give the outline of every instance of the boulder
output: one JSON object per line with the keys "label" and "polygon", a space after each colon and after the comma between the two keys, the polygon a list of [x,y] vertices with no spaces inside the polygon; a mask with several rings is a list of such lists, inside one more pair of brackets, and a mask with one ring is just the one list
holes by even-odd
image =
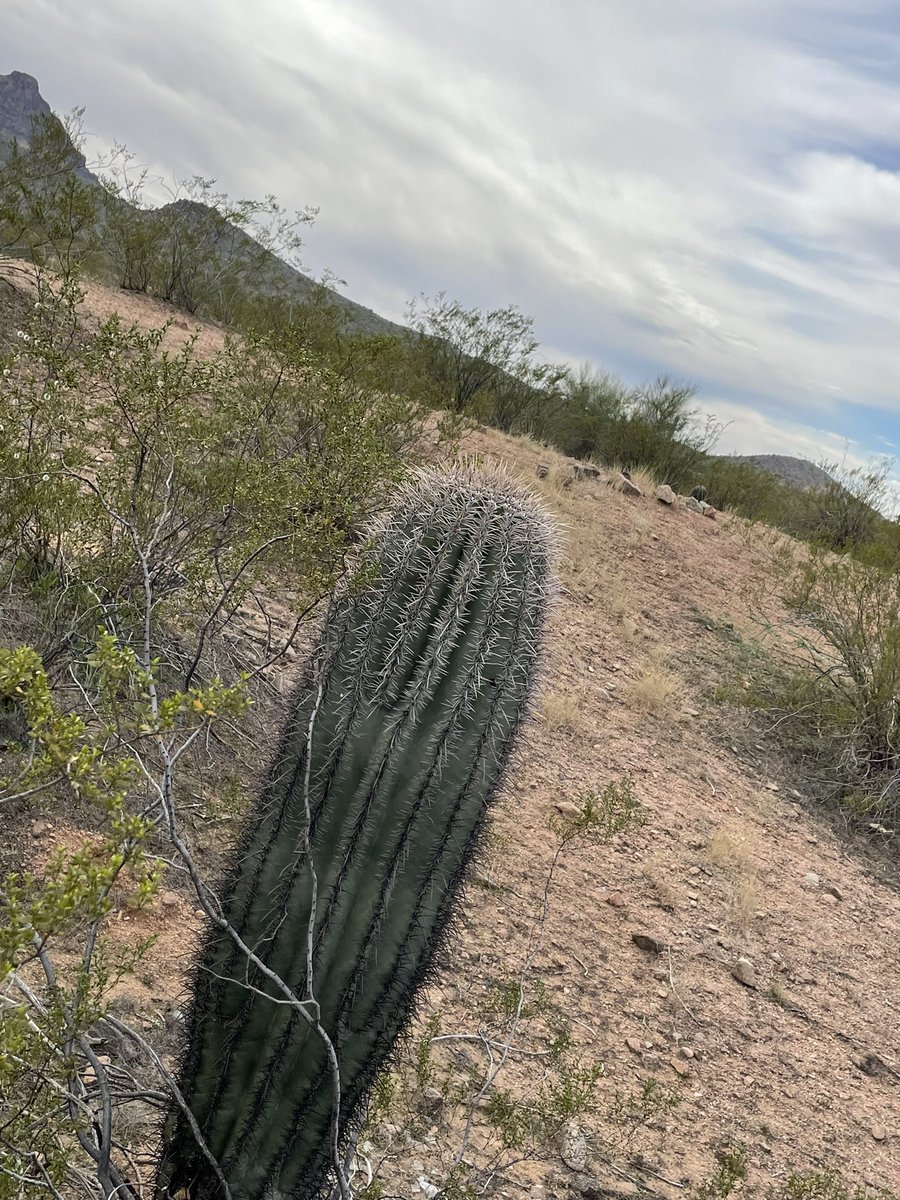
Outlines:
{"label": "boulder", "polygon": [[566,460],[570,463],[575,480],[580,481],[586,479],[602,479],[602,471],[597,465],[592,463],[578,460]]}
{"label": "boulder", "polygon": [[657,500],[669,506],[673,506],[676,500],[676,496],[672,488],[668,484],[663,484],[656,488],[655,495]]}
{"label": "boulder", "polygon": [[619,490],[625,494],[630,496],[641,497],[643,493],[640,487],[623,474],[618,479],[616,482]]}
{"label": "boulder", "polygon": [[700,515],[703,513],[702,502],[699,501],[692,496],[690,496],[685,499],[685,508]]}

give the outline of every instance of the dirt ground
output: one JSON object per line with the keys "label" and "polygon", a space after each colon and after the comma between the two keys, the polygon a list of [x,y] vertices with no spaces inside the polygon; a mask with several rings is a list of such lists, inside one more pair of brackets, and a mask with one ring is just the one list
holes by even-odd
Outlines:
{"label": "dirt ground", "polygon": [[[629,775],[646,818],[604,847],[573,848],[562,857],[553,880],[542,944],[527,977],[570,1022],[577,1056],[602,1065],[595,1112],[578,1120],[588,1143],[585,1168],[572,1171],[555,1158],[501,1167],[493,1182],[493,1195],[533,1197],[569,1194],[683,1196],[713,1171],[716,1150],[730,1140],[747,1146],[750,1195],[763,1195],[791,1172],[834,1166],[852,1183],[900,1189],[900,896],[889,868],[852,846],[812,804],[800,777],[749,715],[715,698],[715,686],[733,672],[730,645],[759,631],[753,614],[764,613],[785,645],[793,634],[786,614],[765,587],[772,547],[726,516],[713,521],[650,497],[628,497],[594,479],[564,485],[565,461],[527,440],[478,431],[466,439],[465,453],[501,461],[543,495],[561,524],[560,595],[553,612],[542,698],[497,807],[494,829],[438,980],[428,993],[418,1028],[438,1012],[442,1035],[470,1034],[483,998],[499,980],[517,978],[527,958],[555,839],[547,820],[570,812],[581,796]],[[122,939],[159,935],[126,996],[146,1028],[169,1026],[181,1000],[198,915],[187,891],[173,878],[149,912],[119,918]],[[412,1137],[391,1124],[370,1147],[392,1195],[424,1195],[448,1165],[459,1122],[437,1116]],[[617,1093],[633,1093],[652,1077],[679,1099],[677,1108],[653,1116],[622,1144],[607,1115]],[[86,302],[98,315],[114,304],[124,317],[147,323],[166,317],[166,306],[92,287]],[[545,1069],[537,1052],[511,1055],[501,1082],[513,1091],[539,1088]],[[41,818],[33,833],[37,857],[70,833],[52,817]],[[450,1042],[441,1044],[438,1067],[451,1073],[461,1067]],[[458,1049],[472,1064],[484,1061],[477,1040]],[[207,835],[211,848],[230,836],[227,823]],[[202,327],[210,349],[223,331]]]}

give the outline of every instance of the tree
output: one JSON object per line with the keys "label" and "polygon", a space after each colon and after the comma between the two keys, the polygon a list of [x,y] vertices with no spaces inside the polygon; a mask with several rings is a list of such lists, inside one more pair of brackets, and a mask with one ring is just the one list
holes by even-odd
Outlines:
{"label": "tree", "polygon": [[888,492],[888,477],[894,461],[888,457],[872,458],[867,464],[850,467],[845,457],[841,462],[824,460],[817,465],[831,477],[824,487],[814,489],[809,495],[811,511],[806,535],[838,552],[860,546],[873,539],[884,521],[882,510],[886,504]]}
{"label": "tree", "polygon": [[115,273],[116,281],[121,288],[145,293],[149,291],[160,271],[165,233],[164,223],[146,197],[145,192],[148,180],[148,170],[136,165],[134,155],[122,145],[116,143],[111,154],[101,163],[102,209],[103,217],[99,233],[99,241]]}
{"label": "tree", "polygon": [[97,189],[86,172],[84,158],[80,151],[83,110],[77,110],[63,123],[55,115],[39,114],[33,118],[31,136],[26,144],[14,139],[5,151],[0,178],[0,252],[25,259],[35,267],[47,266],[64,275],[71,274],[93,247],[98,210]]}
{"label": "tree", "polygon": [[458,415],[473,414],[504,430],[531,431],[545,416],[544,407],[560,402],[562,384],[568,374],[565,368],[538,361],[534,355],[539,345],[533,334],[533,320],[513,305],[491,310],[465,309],[459,301],[448,299],[442,291],[432,300],[424,296],[409,304],[409,321],[441,403]]}
{"label": "tree", "polygon": [[270,193],[262,200],[231,200],[226,194],[215,190],[215,180],[195,176],[171,189],[172,201],[153,212],[159,255],[152,289],[164,299],[188,310],[229,322],[237,309],[255,291],[268,295],[286,291],[293,282],[291,268],[298,269],[302,242],[298,230],[316,219],[314,208],[289,214]]}

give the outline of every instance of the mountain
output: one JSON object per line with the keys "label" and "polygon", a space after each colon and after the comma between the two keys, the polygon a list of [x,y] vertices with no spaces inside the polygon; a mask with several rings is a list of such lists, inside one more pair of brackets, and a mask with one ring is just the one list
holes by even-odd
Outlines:
{"label": "mountain", "polygon": [[35,116],[51,116],[52,110],[40,94],[38,83],[34,77],[19,71],[14,71],[7,75],[0,75],[0,137],[8,140],[15,139],[24,144],[28,143],[31,135],[32,121]]}
{"label": "mountain", "polygon": [[[40,94],[38,82],[34,77],[23,72],[14,71],[7,75],[0,75],[0,161],[6,147],[13,141],[26,148],[30,143],[34,118],[46,118],[57,121],[49,105]],[[77,176],[85,183],[100,186],[96,176],[87,169],[85,157],[72,145],[71,150]]]}
{"label": "mountain", "polygon": [[[53,118],[52,110],[40,92],[38,81],[32,76],[19,70],[0,76],[0,162],[5,148],[13,141],[26,148],[32,136],[32,123],[35,118]],[[332,288],[327,288],[328,299],[342,314],[349,332],[361,334],[384,334],[396,336],[405,332],[404,327],[343,296]],[[316,281],[267,251],[261,252],[269,257],[262,274],[262,290],[271,292],[285,290],[302,301],[319,292],[321,287]],[[229,224],[224,237],[219,229],[216,235],[217,244],[228,247],[230,252],[240,252],[241,247],[253,241],[248,234],[236,226]],[[88,170],[84,156],[73,147],[76,172],[83,182],[100,188],[99,179]],[[179,201],[160,209],[163,213],[180,207],[199,221],[203,215],[203,206],[186,201]],[[257,254],[260,247],[253,246]]]}
{"label": "mountain", "polygon": [[759,454],[755,455],[729,456],[729,462],[748,463],[772,474],[782,482],[802,490],[823,490],[833,485],[834,481],[828,473],[807,459],[785,455]]}

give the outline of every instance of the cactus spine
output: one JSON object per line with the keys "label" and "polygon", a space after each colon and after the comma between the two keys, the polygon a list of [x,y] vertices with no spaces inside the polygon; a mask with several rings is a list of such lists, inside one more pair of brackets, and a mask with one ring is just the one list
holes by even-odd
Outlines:
{"label": "cactus spine", "polygon": [[[311,928],[312,983],[322,1025],[334,1043],[340,1066],[342,1126],[359,1116],[373,1080],[412,1013],[417,991],[427,976],[533,689],[550,583],[552,529],[544,512],[503,474],[462,469],[423,473],[406,490],[365,554],[359,583],[334,600],[259,807],[235,859],[223,914],[255,954],[303,999],[310,994],[307,931]],[[302,1199],[322,1194],[330,1182],[333,1089],[325,1043],[226,934],[214,928],[202,952],[180,1086],[234,1200]],[[158,1192],[200,1200],[224,1200],[224,1191],[184,1117],[174,1109],[165,1132]]]}

